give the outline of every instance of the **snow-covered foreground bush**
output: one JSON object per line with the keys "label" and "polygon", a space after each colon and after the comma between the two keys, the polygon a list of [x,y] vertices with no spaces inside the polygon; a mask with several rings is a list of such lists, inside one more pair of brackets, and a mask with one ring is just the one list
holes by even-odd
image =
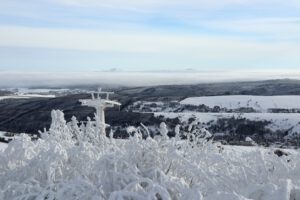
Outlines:
{"label": "snow-covered foreground bush", "polygon": [[50,130],[42,134],[42,139],[33,142],[28,136],[24,135],[19,139],[11,142],[4,153],[0,153],[0,199],[7,200],[15,199],[24,200],[98,200],[102,199],[119,200],[167,200],[171,199],[196,200],[245,200],[249,199],[260,200],[276,200],[299,199],[300,173],[300,154],[296,151],[290,152],[289,156],[278,157],[273,151],[256,147],[248,148],[222,146],[207,140],[205,130],[197,137],[192,134],[187,134],[188,140],[180,140],[178,134],[182,134],[177,126],[176,130],[177,138],[168,138],[165,125],[161,124],[161,135],[154,138],[143,139],[140,131],[132,126],[127,130],[135,135],[126,140],[118,140],[111,138],[99,137],[97,127],[90,121],[85,125],[78,127],[75,118],[67,125],[60,111],[52,111],[53,120]]}

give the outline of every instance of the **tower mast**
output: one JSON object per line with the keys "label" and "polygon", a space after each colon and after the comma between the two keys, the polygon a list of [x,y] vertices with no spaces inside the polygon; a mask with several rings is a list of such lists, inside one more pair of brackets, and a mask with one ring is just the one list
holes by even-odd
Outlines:
{"label": "tower mast", "polygon": [[[102,135],[106,135],[105,128],[110,125],[105,123],[105,109],[108,107],[114,107],[115,105],[119,106],[121,105],[119,102],[115,101],[109,99],[109,95],[114,94],[114,92],[105,92],[100,90],[102,89],[99,89],[97,93],[96,91],[96,97],[94,92],[91,93],[91,99],[82,99],[78,101],[82,103],[82,106],[86,106],[95,108],[96,109],[96,113],[95,117],[96,119],[96,124],[100,129],[100,134]],[[102,100],[101,95],[104,95],[104,93],[106,97],[103,99]]]}

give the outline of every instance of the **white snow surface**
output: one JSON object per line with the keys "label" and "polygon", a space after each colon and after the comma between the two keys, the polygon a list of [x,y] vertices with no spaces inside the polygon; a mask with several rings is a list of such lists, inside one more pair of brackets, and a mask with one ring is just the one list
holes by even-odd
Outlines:
{"label": "white snow surface", "polygon": [[18,93],[25,94],[47,94],[51,92],[63,93],[69,91],[69,89],[61,88],[62,89],[58,89],[48,88],[50,89],[42,88],[17,88],[18,92]]}
{"label": "white snow surface", "polygon": [[0,142],[0,153],[4,151],[7,147],[7,144],[5,143]]}
{"label": "white snow surface", "polygon": [[[2,152],[7,148],[8,144],[6,143],[0,142],[0,154]],[[0,136],[1,138],[5,138],[6,139],[10,137],[5,136],[5,133],[7,132],[0,131]]]}
{"label": "white snow surface", "polygon": [[27,99],[31,97],[28,97],[16,95],[10,95],[8,96],[0,96],[0,101],[6,99]]}
{"label": "white snow surface", "polygon": [[199,122],[203,123],[207,123],[211,121],[215,121],[219,118],[223,118],[240,117],[255,121],[262,121],[266,120],[271,122],[268,126],[272,131],[283,130],[287,130],[292,129],[291,132],[295,132],[300,133],[300,113],[245,113],[241,114],[237,113],[203,113],[193,112],[185,113],[187,112],[181,113],[156,112],[158,113],[154,113],[156,117],[157,116],[161,115],[167,118],[174,118],[178,117],[183,123],[183,121],[187,122],[189,118],[193,117]]}
{"label": "white snow surface", "polygon": [[37,98],[53,98],[56,96],[54,95],[38,94],[20,94],[16,95],[12,95],[4,96],[0,96],[0,101],[6,99],[22,99]]}
{"label": "white snow surface", "polygon": [[55,96],[56,95],[46,94],[20,94],[17,96],[21,97],[34,98],[54,98]]}
{"label": "white snow surface", "polygon": [[[41,133],[42,138],[34,142],[25,134],[10,143],[3,153],[0,153],[0,199],[7,200],[15,199],[80,200],[84,199],[99,200],[105,199],[114,200],[154,200],[158,199],[167,200],[259,200],[299,200],[300,174],[300,150],[285,150],[290,155],[279,157],[274,154],[274,148],[225,146],[187,133],[187,137],[194,140],[179,140],[179,137],[171,138],[164,134],[166,129],[165,123],[161,125],[162,136],[157,136],[153,139],[149,137],[144,140],[139,129],[129,128],[134,135],[127,140],[120,140],[99,136],[99,129],[90,124],[78,127],[75,117],[68,123],[64,120],[63,113],[59,111],[52,111],[53,120],[49,131]],[[179,129],[176,134],[181,134]]]}
{"label": "white snow surface", "polygon": [[271,108],[294,109],[300,108],[300,96],[295,95],[281,96],[260,96],[240,95],[233,95],[229,96],[215,96],[193,97],[187,98],[179,102],[182,104],[199,105],[203,104],[210,107],[219,106],[223,108],[234,109],[245,107],[251,107],[256,110],[264,112]]}

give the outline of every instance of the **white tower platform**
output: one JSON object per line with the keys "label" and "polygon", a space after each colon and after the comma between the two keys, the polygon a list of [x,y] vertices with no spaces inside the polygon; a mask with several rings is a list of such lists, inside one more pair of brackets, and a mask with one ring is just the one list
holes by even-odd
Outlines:
{"label": "white tower platform", "polygon": [[[105,128],[110,125],[105,123],[105,109],[108,107],[114,107],[115,105],[119,106],[121,105],[119,102],[115,101],[109,100],[109,95],[111,94],[115,94],[112,92],[102,92],[100,88],[98,92],[96,92],[96,96],[97,95],[95,98],[95,93],[91,93],[92,99],[83,99],[78,101],[82,103],[83,107],[84,106],[92,107],[96,109],[96,115],[95,115],[97,126],[100,127],[100,134],[105,135],[106,135]],[[104,95],[105,93],[106,97],[105,99],[101,99],[101,95]]]}

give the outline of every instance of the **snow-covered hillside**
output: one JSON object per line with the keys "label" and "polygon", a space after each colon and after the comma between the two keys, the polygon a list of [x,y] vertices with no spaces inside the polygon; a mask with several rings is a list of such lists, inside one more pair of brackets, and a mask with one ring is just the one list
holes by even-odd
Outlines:
{"label": "snow-covered hillside", "polygon": [[27,135],[23,135],[18,139],[11,142],[3,153],[0,153],[0,199],[7,200],[15,199],[80,200],[84,199],[135,200],[187,200],[300,200],[300,154],[299,150],[283,150],[284,156],[275,155],[275,149],[258,147],[245,147],[225,146],[208,140],[209,134],[205,131],[198,135],[187,134],[188,140],[180,140],[181,131],[176,127],[176,137],[168,139],[166,126],[162,123],[160,131],[161,135],[153,138],[142,139],[142,130],[132,127],[127,130],[133,135],[127,140],[112,139],[113,133],[111,133],[109,138],[99,136],[98,128],[89,125],[78,127],[74,118],[67,125],[60,111],[54,111],[54,119],[49,131],[42,133],[42,139],[33,142]]}
{"label": "snow-covered hillside", "polygon": [[39,98],[52,98],[65,95],[72,94],[85,93],[89,91],[82,89],[70,89],[60,88],[62,89],[50,88],[47,89],[43,88],[8,88],[6,89],[0,89],[0,91],[8,92],[11,94],[7,95],[0,96],[0,100],[7,99],[20,99]]}
{"label": "snow-covered hillside", "polygon": [[235,113],[176,113],[158,112],[154,114],[156,115],[154,116],[163,116],[166,118],[176,118],[178,117],[181,121],[182,122],[187,122],[190,118],[194,118],[199,122],[203,123],[207,123],[211,121],[217,121],[217,119],[226,118],[230,118],[234,117],[237,118],[239,117],[255,121],[268,121],[272,122],[267,126],[273,131],[282,130],[289,130],[293,128],[298,128],[297,130],[300,134],[300,113],[245,113],[241,114]]}
{"label": "snow-covered hillside", "polygon": [[59,93],[64,93],[69,91],[71,89],[60,88],[62,89],[57,89],[51,88],[47,89],[43,88],[18,88],[16,89],[11,89],[12,91],[17,90],[17,93],[22,94],[42,94]]}
{"label": "snow-covered hillside", "polygon": [[7,144],[5,143],[0,142],[0,153],[4,151],[7,147]]}
{"label": "snow-covered hillside", "polygon": [[50,95],[34,94],[30,94],[22,95],[24,94],[19,94],[17,95],[1,96],[0,97],[0,101],[6,99],[22,99],[37,98],[53,98],[56,96],[54,95]]}
{"label": "snow-covered hillside", "polygon": [[270,145],[275,144],[287,146],[300,146],[300,96],[241,96],[218,96],[196,97],[187,98],[181,101],[137,101],[127,107],[127,111],[137,112],[154,113],[155,116],[161,120],[169,121],[174,128],[174,123],[179,119],[183,125],[183,130],[193,126],[199,128],[202,126],[209,129],[218,140],[238,144],[238,140],[244,142],[245,136],[254,136],[254,139],[262,145]]}
{"label": "snow-covered hillside", "polygon": [[197,105],[201,105],[203,104],[207,106],[212,107],[218,106],[222,108],[235,109],[245,107],[251,107],[258,111],[265,112],[269,109],[300,109],[300,96],[259,96],[237,95],[233,95],[231,96],[217,96],[193,97],[187,98],[181,101],[180,104]]}

